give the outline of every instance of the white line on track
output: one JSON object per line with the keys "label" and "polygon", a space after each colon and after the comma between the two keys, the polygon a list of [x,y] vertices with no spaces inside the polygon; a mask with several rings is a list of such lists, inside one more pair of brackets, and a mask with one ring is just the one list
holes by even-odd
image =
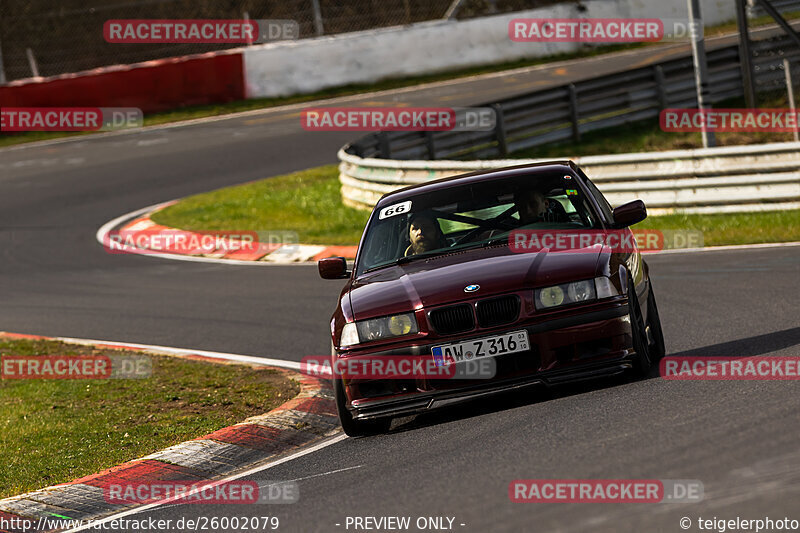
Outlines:
{"label": "white line on track", "polygon": [[[135,248],[125,245],[126,253],[138,255],[144,255],[166,259],[205,263],[211,263],[231,265],[254,266],[265,266],[308,265],[312,263],[308,262],[297,262],[283,263],[264,261],[254,261],[190,256],[170,253],[140,252]],[[107,235],[115,228],[132,219],[158,209],[161,207],[171,203],[173,201],[168,201],[139,209],[115,218],[101,226],[97,231],[95,236],[97,241],[105,248],[105,243],[107,239]]]}
{"label": "white line on track", "polygon": [[288,482],[293,482],[306,480],[310,479],[329,475],[342,472],[347,471],[353,470],[361,468],[366,465],[357,465],[359,466],[348,467],[317,474],[295,479],[285,481]]}
{"label": "white line on track", "polygon": [[197,355],[212,358],[237,362],[269,366],[274,366],[299,371],[301,368],[301,363],[296,361],[292,361],[237,354],[161,346],[155,345],[110,341],[61,337],[55,337],[55,339],[64,342],[78,344],[102,344],[111,346],[126,347],[143,350],[148,350],[181,356]]}
{"label": "white line on track", "polygon": [[[300,370],[300,363],[298,362],[219,352],[200,350],[194,350],[145,344],[61,337],[55,337],[55,340],[77,344],[103,344],[111,346],[127,347],[181,355],[196,355],[238,362],[274,366],[296,370]],[[207,486],[212,486],[244,477],[269,469],[337,443],[345,439],[347,435],[339,434],[308,448],[299,451],[282,458],[215,481]],[[171,498],[118,513],[109,516],[63,532],[68,533],[86,530],[110,521],[171,503],[177,498]],[[359,465],[323,473],[290,481],[297,481],[363,467]],[[189,491],[186,496],[194,493]]]}
{"label": "white line on track", "polygon": [[96,233],[96,238],[102,245],[105,241],[104,238],[110,231],[128,220],[155,210],[171,202],[169,201],[157,204],[139,209],[117,217],[101,226]]}
{"label": "white line on track", "polygon": [[[299,478],[287,480],[275,481],[270,481],[267,483],[273,484],[288,483],[306,480],[325,476],[361,468],[366,465],[358,465],[356,466],[343,468]],[[178,502],[176,503],[162,505],[164,509],[187,504],[184,502]],[[268,486],[259,484],[259,489],[265,488]],[[208,486],[212,486],[209,483]]]}
{"label": "white line on track", "polygon": [[[344,434],[339,434],[323,441],[311,447],[299,451],[295,453],[277,460],[249,469],[240,473],[217,480],[208,485],[204,485],[204,487],[215,486],[215,485],[249,476],[285,463],[309,454],[342,441],[348,437]],[[101,524],[152,509],[174,501],[177,498],[173,498],[150,504],[118,513],[109,516],[63,532],[61,533],[71,533],[91,529],[97,529]],[[187,497],[200,490],[199,488],[180,497]]]}

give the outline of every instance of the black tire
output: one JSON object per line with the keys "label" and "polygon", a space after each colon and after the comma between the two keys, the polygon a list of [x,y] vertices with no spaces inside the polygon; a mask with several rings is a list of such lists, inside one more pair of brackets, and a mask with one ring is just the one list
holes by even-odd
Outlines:
{"label": "black tire", "polygon": [[633,375],[639,378],[644,378],[648,376],[653,362],[653,359],[650,353],[643,316],[639,307],[639,303],[633,279],[629,277],[628,285],[629,305],[629,314],[631,327],[633,346],[635,353],[635,357],[633,360]]}
{"label": "black tire", "polygon": [[663,333],[655,297],[652,284],[652,280],[649,280],[650,289],[647,302],[648,310],[647,328],[649,328],[651,341],[649,345],[649,351],[651,359],[654,364],[661,360],[665,355],[665,345]]}
{"label": "black tire", "polygon": [[334,378],[334,390],[338,415],[342,427],[345,433],[351,437],[361,437],[375,435],[387,432],[391,424],[391,418],[385,418],[363,421],[354,419],[346,406],[346,397],[342,380],[338,378]]}

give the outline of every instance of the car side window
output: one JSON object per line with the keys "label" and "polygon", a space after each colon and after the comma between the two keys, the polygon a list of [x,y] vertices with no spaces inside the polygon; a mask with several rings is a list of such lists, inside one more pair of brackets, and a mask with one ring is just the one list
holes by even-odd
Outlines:
{"label": "car side window", "polygon": [[603,214],[605,219],[610,222],[613,222],[613,209],[605,198],[590,179],[584,176],[584,180],[591,195],[596,199],[597,203]]}

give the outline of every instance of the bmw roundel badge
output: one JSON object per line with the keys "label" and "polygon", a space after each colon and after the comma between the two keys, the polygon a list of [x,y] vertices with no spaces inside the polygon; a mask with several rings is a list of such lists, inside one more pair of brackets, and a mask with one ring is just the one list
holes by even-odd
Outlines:
{"label": "bmw roundel badge", "polygon": [[467,285],[464,289],[464,291],[469,293],[478,291],[480,288],[480,286],[476,284],[470,284],[472,285]]}

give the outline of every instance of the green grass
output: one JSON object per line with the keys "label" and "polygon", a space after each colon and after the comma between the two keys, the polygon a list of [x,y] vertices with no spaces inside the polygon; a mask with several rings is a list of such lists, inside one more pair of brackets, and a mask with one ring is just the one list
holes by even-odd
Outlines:
{"label": "green grass", "polygon": [[704,246],[713,246],[743,244],[800,241],[800,209],[793,210],[752,213],[710,214],[680,214],[649,217],[633,227],[637,229],[661,229],[702,230]]}
{"label": "green grass", "polygon": [[[82,477],[239,422],[250,416],[264,413],[297,394],[299,387],[273,370],[239,365],[210,363],[163,356],[150,355],[153,365],[152,376],[146,379],[110,380],[0,380],[0,449],[4,453],[0,466],[0,498],[9,496]],[[126,352],[38,340],[13,340],[0,338],[0,355],[112,355]]]}
{"label": "green grass", "polygon": [[[301,243],[357,245],[368,216],[367,212],[342,206],[337,166],[329,165],[189,197],[154,215],[153,220],[160,224],[191,230],[253,231],[264,230],[297,231]],[[703,230],[705,246],[767,242],[800,241],[800,210],[771,212],[706,215],[675,215],[650,217],[635,227],[643,229],[680,229]]]}
{"label": "green grass", "polygon": [[365,211],[342,206],[337,165],[328,165],[290,174],[192,196],[155,214],[152,219],[159,224],[190,230],[243,231],[296,231],[301,243],[337,245],[353,244],[358,242],[369,214]]}

